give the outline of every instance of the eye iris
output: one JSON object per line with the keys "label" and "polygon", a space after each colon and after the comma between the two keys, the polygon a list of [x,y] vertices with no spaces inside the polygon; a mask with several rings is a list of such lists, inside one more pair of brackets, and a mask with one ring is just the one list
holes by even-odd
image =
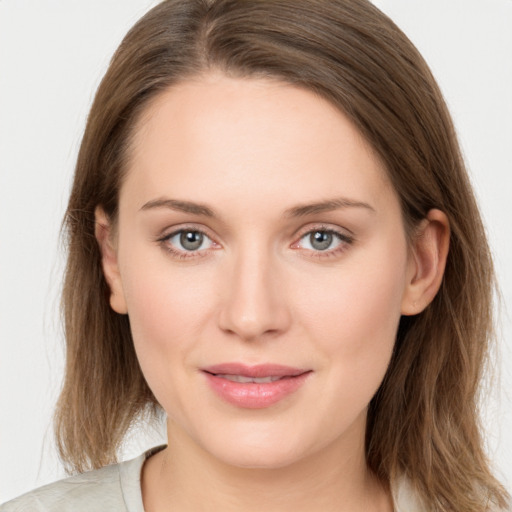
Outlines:
{"label": "eye iris", "polygon": [[203,241],[203,234],[199,232],[191,231],[186,231],[181,233],[180,238],[180,243],[184,249],[190,251],[197,250],[202,245]]}
{"label": "eye iris", "polygon": [[317,250],[323,251],[329,248],[332,243],[333,237],[332,233],[330,233],[323,231],[318,231],[310,234],[310,240],[311,246]]}

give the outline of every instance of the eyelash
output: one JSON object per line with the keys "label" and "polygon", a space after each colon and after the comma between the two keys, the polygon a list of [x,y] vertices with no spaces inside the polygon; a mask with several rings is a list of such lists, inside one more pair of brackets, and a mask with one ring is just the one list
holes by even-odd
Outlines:
{"label": "eyelash", "polygon": [[[334,249],[318,250],[305,249],[311,253],[311,257],[320,258],[325,258],[336,257],[345,251],[347,247],[353,244],[356,239],[352,236],[327,226],[316,226],[305,231],[301,234],[297,242],[294,242],[290,247],[299,249],[299,245],[301,241],[315,233],[320,232],[328,235],[332,235],[337,239],[339,243]],[[175,258],[181,260],[185,260],[191,258],[202,258],[210,255],[212,249],[207,249],[190,251],[175,249],[169,242],[174,236],[184,233],[198,233],[210,240],[211,243],[219,246],[206,232],[199,228],[193,227],[184,227],[156,239],[165,251],[169,253]]]}

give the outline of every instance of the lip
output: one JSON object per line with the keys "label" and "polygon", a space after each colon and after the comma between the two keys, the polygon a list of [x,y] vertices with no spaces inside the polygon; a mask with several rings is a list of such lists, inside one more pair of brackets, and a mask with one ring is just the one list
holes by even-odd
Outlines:
{"label": "lip", "polygon": [[[238,363],[225,363],[207,367],[201,369],[206,378],[211,389],[225,401],[238,407],[250,409],[260,409],[272,406],[295,392],[303,385],[310,374],[311,370],[273,364],[263,364],[251,366]],[[225,377],[230,375],[248,378],[262,378],[277,377],[278,379],[271,382],[260,383],[231,381]]]}

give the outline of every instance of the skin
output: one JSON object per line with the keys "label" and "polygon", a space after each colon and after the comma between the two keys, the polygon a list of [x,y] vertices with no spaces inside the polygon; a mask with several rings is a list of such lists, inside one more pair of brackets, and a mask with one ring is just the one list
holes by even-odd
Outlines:
{"label": "skin", "polygon": [[[120,192],[119,215],[115,230],[99,207],[97,211],[97,236],[102,249],[104,272],[112,290],[111,305],[118,313],[129,315],[136,351],[146,380],[168,416],[168,448],[147,460],[142,472],[142,492],[147,512],[170,510],[253,510],[392,511],[390,490],[374,478],[365,465],[364,442],[367,408],[388,367],[401,314],[418,314],[431,301],[440,285],[448,246],[449,229],[445,214],[432,209],[412,242],[406,239],[399,201],[380,160],[348,119],[329,103],[310,92],[277,81],[230,78],[214,72],[180,84],[161,94],[149,107],[138,124],[127,175]],[[301,389],[277,403],[264,409],[246,409],[227,403],[211,390],[200,368],[225,362],[272,363],[312,370]],[[206,233],[199,250],[186,251],[175,234],[179,229]],[[309,236],[316,231],[335,232],[328,250],[318,250]],[[169,199],[206,206],[209,211],[181,211]],[[301,208],[330,201],[330,208]]]}

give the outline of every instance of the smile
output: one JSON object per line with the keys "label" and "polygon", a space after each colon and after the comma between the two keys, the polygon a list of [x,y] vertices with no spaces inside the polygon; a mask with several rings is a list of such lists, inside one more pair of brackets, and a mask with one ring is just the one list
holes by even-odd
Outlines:
{"label": "smile", "polygon": [[280,402],[300,389],[313,371],[278,365],[267,365],[247,366],[236,363],[227,363],[206,368],[202,370],[212,391],[224,401],[241,408],[254,409],[267,408]]}

